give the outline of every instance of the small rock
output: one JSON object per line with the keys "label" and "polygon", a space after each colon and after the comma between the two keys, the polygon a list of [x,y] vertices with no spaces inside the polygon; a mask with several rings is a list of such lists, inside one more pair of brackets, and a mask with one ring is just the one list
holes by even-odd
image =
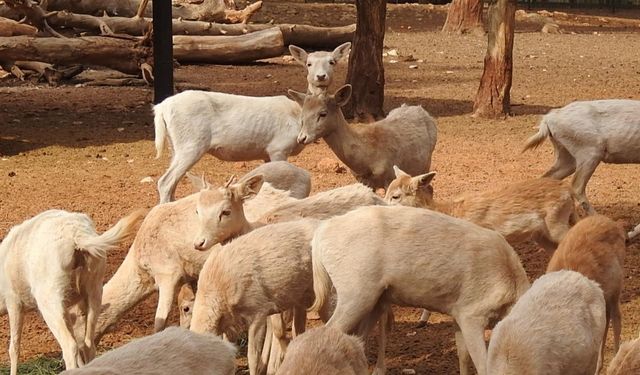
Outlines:
{"label": "small rock", "polygon": [[418,81],[414,79],[415,80],[410,81],[413,83],[417,83]]}
{"label": "small rock", "polygon": [[73,121],[73,123],[71,124],[75,125],[79,125],[83,124],[83,121]]}
{"label": "small rock", "polygon": [[140,180],[140,183],[153,183],[154,181],[152,177],[148,176]]}
{"label": "small rock", "polygon": [[416,335],[418,333],[415,331],[411,331],[413,332],[409,332],[405,335],[408,337],[411,337]]}
{"label": "small rock", "polygon": [[272,78],[273,77],[272,74],[268,74],[267,73],[266,78]]}
{"label": "small rock", "polygon": [[346,168],[339,163],[339,162],[334,159],[330,158],[322,158],[316,165],[316,167],[319,171],[327,173],[342,173],[346,172]]}
{"label": "small rock", "polygon": [[118,128],[117,129],[118,132],[122,132],[126,129],[122,127]]}
{"label": "small rock", "polygon": [[417,69],[418,67],[418,65],[409,65],[409,69]]}
{"label": "small rock", "polygon": [[454,72],[449,70],[444,73],[448,74],[453,74]]}
{"label": "small rock", "polygon": [[389,63],[393,64],[398,62],[398,60],[389,60]]}
{"label": "small rock", "polygon": [[128,159],[127,162],[129,163],[133,163],[134,161],[134,159]]}
{"label": "small rock", "polygon": [[402,369],[401,372],[402,374],[411,375],[415,375],[416,373],[417,372],[413,369]]}
{"label": "small rock", "polygon": [[392,49],[387,52],[387,53],[390,57],[391,56],[397,57],[398,55],[398,53],[396,49]]}
{"label": "small rock", "polygon": [[293,56],[287,55],[282,57],[283,62],[290,63],[295,62],[295,58]]}

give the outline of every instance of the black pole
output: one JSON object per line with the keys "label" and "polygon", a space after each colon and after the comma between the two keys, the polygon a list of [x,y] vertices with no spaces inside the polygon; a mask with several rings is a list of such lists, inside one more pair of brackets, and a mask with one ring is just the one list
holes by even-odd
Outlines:
{"label": "black pole", "polygon": [[154,81],[154,104],[159,103],[168,97],[173,95],[173,62],[172,39],[172,5],[170,0],[157,0],[152,1],[153,21],[153,45],[154,67],[153,71]]}

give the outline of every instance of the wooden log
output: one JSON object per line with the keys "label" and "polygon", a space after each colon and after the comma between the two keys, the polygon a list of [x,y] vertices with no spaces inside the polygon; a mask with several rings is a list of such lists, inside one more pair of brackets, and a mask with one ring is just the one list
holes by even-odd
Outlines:
{"label": "wooden log", "polygon": [[0,37],[0,54],[2,61],[8,62],[21,61],[41,61],[54,64],[67,65],[75,64],[94,65],[106,67],[130,74],[140,74],[140,64],[147,62],[151,55],[151,51],[149,47],[139,45],[137,41],[117,38],[103,37],[55,38],[38,38],[22,36],[14,37]]}
{"label": "wooden log", "polygon": [[243,63],[273,57],[281,56],[285,50],[283,36],[278,26],[268,29],[240,36],[174,36],[173,40],[174,46],[174,58],[182,63],[209,63],[220,64]]}
{"label": "wooden log", "polygon": [[[273,25],[269,24],[224,24],[208,22],[174,19],[172,27],[174,35],[242,35],[271,28],[275,26],[279,27],[283,35],[285,45],[293,44],[307,48],[325,48],[330,49],[353,39],[355,24],[338,27],[318,27],[306,25],[288,24]],[[131,17],[110,17],[106,16],[98,17],[88,15],[71,13],[66,11],[51,13],[47,19],[50,25],[54,27],[65,27],[99,31],[104,34],[115,33],[125,34],[138,36],[143,35],[151,24],[151,18]]]}
{"label": "wooden log", "polygon": [[36,27],[17,22],[13,20],[6,18],[0,17],[0,36],[5,37],[23,35],[31,36],[35,36],[38,31]]}
{"label": "wooden log", "polygon": [[[181,3],[172,7],[172,17],[188,20],[194,20],[230,23],[245,22],[261,8],[262,2],[258,1],[240,10],[228,9],[223,0],[204,0],[196,4],[190,3]],[[141,0],[90,0],[86,1],[70,0],[47,0],[47,11],[64,10],[79,14],[100,15],[106,14],[114,16],[127,17],[133,17],[137,15],[141,4]],[[0,16],[16,19],[20,13],[4,5],[0,5]],[[152,17],[152,7],[148,5],[143,10],[143,16]]]}

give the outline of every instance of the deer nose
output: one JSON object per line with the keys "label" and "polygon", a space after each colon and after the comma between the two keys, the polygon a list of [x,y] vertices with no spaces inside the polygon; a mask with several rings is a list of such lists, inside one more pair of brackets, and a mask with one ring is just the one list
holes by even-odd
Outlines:
{"label": "deer nose", "polygon": [[307,138],[307,136],[302,134],[297,137],[297,142],[300,144],[304,144],[302,145],[306,144]]}
{"label": "deer nose", "polygon": [[318,74],[320,75],[316,75],[317,80],[320,81],[325,81],[326,79],[326,74]]}
{"label": "deer nose", "polygon": [[200,240],[195,242],[194,244],[194,248],[198,250],[204,250],[204,247],[206,243],[206,239],[202,239]]}

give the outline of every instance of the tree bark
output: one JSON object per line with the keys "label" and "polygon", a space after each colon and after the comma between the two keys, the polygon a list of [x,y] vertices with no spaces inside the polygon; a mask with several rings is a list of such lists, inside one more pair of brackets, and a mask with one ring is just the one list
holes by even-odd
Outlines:
{"label": "tree bark", "polygon": [[[241,10],[228,9],[223,0],[204,0],[200,3],[195,4],[187,3],[183,3],[172,7],[172,14],[173,18],[180,18],[186,20],[194,20],[230,23],[245,22],[257,11],[261,8],[262,2],[258,1]],[[95,0],[91,1],[65,0],[47,0],[47,11],[64,10],[74,13],[97,15],[101,15],[106,14],[114,16],[127,17],[133,17],[137,15],[141,0]],[[2,16],[14,19],[18,17],[16,10],[4,5],[0,7],[0,16]],[[152,6],[146,6],[143,12],[144,17],[152,17]],[[170,1],[168,0],[158,0],[161,1]]]}
{"label": "tree bark", "polygon": [[484,30],[482,21],[483,5],[483,0],[453,0],[450,4],[445,23],[442,29],[442,32],[463,34],[466,33],[471,33],[484,34]]}
{"label": "tree bark", "polygon": [[[266,24],[224,24],[201,21],[190,21],[174,19],[172,28],[174,35],[242,35],[275,27],[279,27],[283,35],[285,45],[294,44],[302,47],[323,48],[334,48],[343,43],[352,40],[355,30],[355,24],[341,27],[318,27],[305,25],[285,24],[278,25]],[[112,17],[106,16],[98,17],[89,15],[72,13],[64,11],[60,11],[49,15],[47,19],[50,25],[54,27],[69,27],[78,29],[99,31],[104,34],[117,33],[139,36],[144,35],[151,23],[151,18],[133,17]]]}
{"label": "tree bark", "polygon": [[0,17],[0,37],[15,36],[21,35],[36,36],[38,29],[32,26],[20,23],[10,19]]}
{"label": "tree bark", "polygon": [[140,65],[150,59],[151,49],[145,46],[140,46],[137,41],[106,37],[53,38],[38,38],[23,36],[0,38],[0,55],[3,62],[28,61],[40,61],[55,64],[66,65],[77,64],[102,66],[114,69],[125,73],[134,74],[140,74]]}
{"label": "tree bark", "polygon": [[240,36],[174,36],[173,41],[174,58],[180,62],[226,64],[251,62],[256,60],[280,56],[285,52],[284,42],[282,33],[277,26],[272,28]]}
{"label": "tree bark", "polygon": [[514,29],[516,0],[492,0],[489,7],[488,15],[489,23],[488,46],[486,55],[484,59],[484,69],[479,88],[474,103],[474,116],[490,118],[505,117],[510,111],[510,91],[512,83],[512,72],[513,66],[512,55],[514,36]]}
{"label": "tree bark", "polygon": [[347,80],[353,87],[351,99],[344,109],[345,117],[354,117],[361,121],[370,121],[384,117],[383,105],[384,99],[384,71],[382,55],[385,28],[386,0],[356,0],[357,14],[356,29],[349,60]]}

